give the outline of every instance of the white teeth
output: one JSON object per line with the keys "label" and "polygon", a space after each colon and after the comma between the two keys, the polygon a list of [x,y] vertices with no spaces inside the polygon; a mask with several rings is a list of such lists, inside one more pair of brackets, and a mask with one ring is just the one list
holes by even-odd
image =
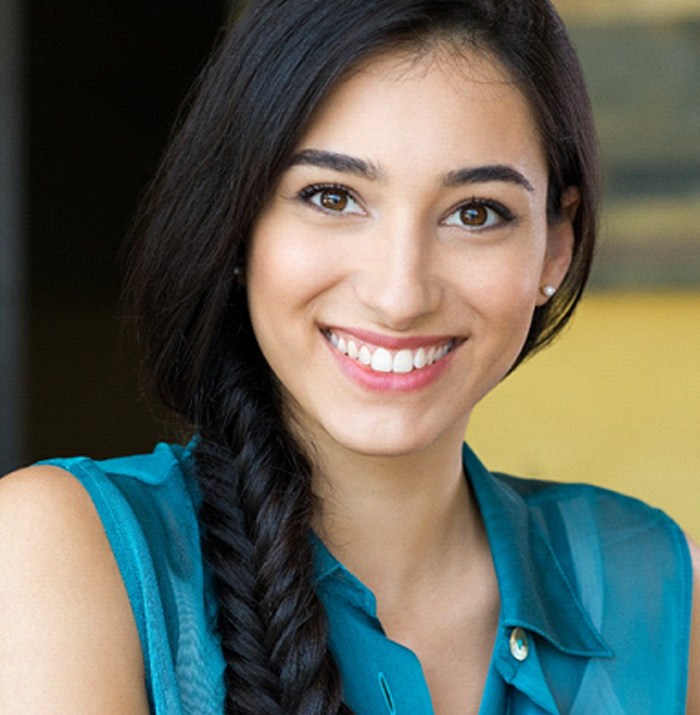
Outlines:
{"label": "white teeth", "polygon": [[374,353],[371,360],[371,365],[372,369],[378,372],[391,372],[393,365],[392,355],[389,351],[383,348],[377,348]]}
{"label": "white teeth", "polygon": [[341,353],[380,373],[391,373],[406,374],[433,364],[446,356],[455,345],[454,340],[439,347],[433,346],[427,349],[422,347],[415,350],[403,349],[394,353],[383,347],[372,348],[363,344],[359,344],[355,340],[336,335],[332,331],[328,331],[327,336],[331,344]]}
{"label": "white teeth", "polygon": [[413,352],[407,348],[396,353],[393,360],[393,372],[398,373],[408,373],[412,371],[414,366],[413,363]]}

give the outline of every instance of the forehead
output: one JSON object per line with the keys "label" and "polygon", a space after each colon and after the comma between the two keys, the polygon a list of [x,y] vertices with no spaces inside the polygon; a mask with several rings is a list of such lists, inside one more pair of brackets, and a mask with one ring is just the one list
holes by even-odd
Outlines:
{"label": "forehead", "polygon": [[308,147],[391,156],[393,147],[397,159],[408,150],[409,155],[437,154],[457,160],[508,160],[512,163],[544,159],[539,132],[530,105],[521,88],[501,62],[487,52],[450,46],[437,46],[417,51],[400,50],[375,55],[355,68],[333,88],[314,116],[301,143],[302,148]]}
{"label": "forehead", "polygon": [[382,77],[398,82],[407,77],[426,77],[435,71],[454,76],[458,83],[465,81],[495,87],[514,85],[515,81],[508,69],[494,54],[487,50],[449,39],[445,40],[427,41],[419,46],[408,45],[397,49],[377,52],[350,70],[344,80],[347,81],[363,73]]}

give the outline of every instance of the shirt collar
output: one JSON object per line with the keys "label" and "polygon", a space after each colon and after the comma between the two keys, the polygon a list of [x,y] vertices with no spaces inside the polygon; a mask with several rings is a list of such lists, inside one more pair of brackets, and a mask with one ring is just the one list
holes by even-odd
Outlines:
{"label": "shirt collar", "polygon": [[544,637],[563,653],[576,656],[593,657],[611,657],[611,652],[581,604],[550,542],[532,517],[531,507],[506,478],[490,473],[466,444],[463,455],[464,465],[486,528],[499,587],[501,602],[501,624],[510,627],[518,626]]}
{"label": "shirt collar", "polygon": [[[599,632],[593,625],[564,571],[552,545],[533,519],[530,506],[505,477],[490,473],[468,446],[464,444],[463,463],[486,528],[499,587],[501,602],[501,626],[520,627],[544,637],[565,654],[587,657],[611,657],[611,652]],[[376,618],[376,602],[372,593],[332,555],[316,535],[312,534],[315,552],[315,579],[317,584],[324,582],[346,600],[351,601],[370,615]]]}
{"label": "shirt collar", "polygon": [[314,550],[314,575],[315,583],[324,590],[359,608],[370,616],[376,619],[377,611],[377,605],[375,596],[361,581],[336,559],[316,533],[312,531],[310,535]]}

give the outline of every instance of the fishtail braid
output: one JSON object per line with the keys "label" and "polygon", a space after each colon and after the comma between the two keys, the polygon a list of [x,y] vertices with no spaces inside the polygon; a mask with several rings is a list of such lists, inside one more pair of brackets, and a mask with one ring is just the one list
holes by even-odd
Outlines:
{"label": "fishtail braid", "polygon": [[284,425],[276,396],[277,389],[264,363],[258,362],[257,370],[248,368],[217,386],[222,408],[211,432],[203,426],[195,455],[202,498],[200,512],[205,557],[213,570],[219,604],[218,625],[226,665],[225,678],[227,694],[225,712],[240,715],[350,715],[350,711],[342,702],[340,674],[327,645],[327,619],[313,583],[313,549],[309,536],[312,512],[311,466]]}

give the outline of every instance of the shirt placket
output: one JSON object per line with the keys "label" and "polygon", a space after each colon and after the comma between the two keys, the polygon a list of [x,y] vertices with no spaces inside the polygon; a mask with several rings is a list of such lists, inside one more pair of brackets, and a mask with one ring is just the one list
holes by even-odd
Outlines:
{"label": "shirt placket", "polygon": [[535,639],[527,629],[519,626],[501,626],[495,648],[492,669],[484,694],[484,698],[479,715],[504,715],[503,703],[507,703],[505,711],[509,715],[561,715],[546,679],[537,652]]}

